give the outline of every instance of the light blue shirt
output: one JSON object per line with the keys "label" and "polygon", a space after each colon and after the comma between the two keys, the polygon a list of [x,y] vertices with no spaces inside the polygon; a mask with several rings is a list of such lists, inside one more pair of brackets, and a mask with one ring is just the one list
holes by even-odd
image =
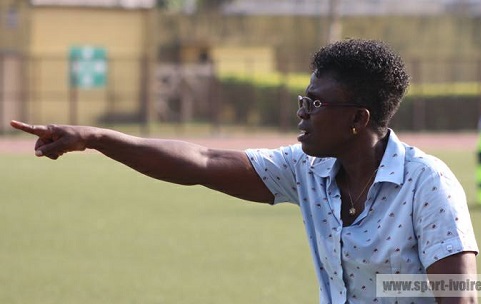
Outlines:
{"label": "light blue shirt", "polygon": [[[390,130],[388,143],[373,184],[369,190],[364,210],[350,226],[343,227],[341,216],[341,195],[335,179],[340,164],[333,158],[317,158],[306,155],[299,144],[273,150],[265,149],[245,151],[253,166],[275,197],[275,203],[291,202],[300,206],[319,284],[320,303],[406,303],[412,303],[412,298],[376,298],[376,274],[424,274],[428,266],[440,259],[464,251],[478,251],[463,188],[449,168],[440,160],[404,143]],[[415,303],[435,303],[433,298],[419,298]]]}

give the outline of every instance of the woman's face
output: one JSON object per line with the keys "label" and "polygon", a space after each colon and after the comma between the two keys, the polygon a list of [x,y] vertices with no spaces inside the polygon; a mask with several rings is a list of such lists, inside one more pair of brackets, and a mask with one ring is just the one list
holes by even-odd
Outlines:
{"label": "woman's face", "polygon": [[337,104],[352,103],[352,99],[344,87],[329,74],[325,74],[318,77],[313,73],[311,76],[310,83],[306,90],[306,96],[313,100],[317,100],[335,105],[333,106],[321,106],[315,109],[309,114],[303,108],[299,108],[297,115],[301,120],[298,126],[301,132],[298,138],[304,152],[309,155],[319,157],[337,157],[345,153],[349,146],[349,140],[352,140],[352,129],[355,118],[356,112],[359,108],[354,107],[334,106]]}

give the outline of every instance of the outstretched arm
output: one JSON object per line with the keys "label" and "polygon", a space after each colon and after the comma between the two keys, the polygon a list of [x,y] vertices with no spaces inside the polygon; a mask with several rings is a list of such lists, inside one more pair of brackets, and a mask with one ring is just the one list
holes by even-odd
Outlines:
{"label": "outstretched arm", "polygon": [[12,121],[10,126],[39,137],[35,145],[35,152],[37,156],[45,156],[52,159],[56,159],[65,153],[73,151],[82,151],[86,149],[94,149],[109,157],[153,178],[184,185],[203,185],[212,189],[240,198],[253,201],[270,203],[275,199],[253,168],[244,152],[240,151],[212,149],[186,142],[173,140],[150,139],[132,136],[111,130],[86,126],[31,125],[16,121]]}

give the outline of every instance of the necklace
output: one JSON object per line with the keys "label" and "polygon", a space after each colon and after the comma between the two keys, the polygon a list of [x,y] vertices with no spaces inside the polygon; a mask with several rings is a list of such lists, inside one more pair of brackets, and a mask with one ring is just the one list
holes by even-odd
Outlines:
{"label": "necklace", "polygon": [[378,169],[378,167],[373,173],[366,184],[361,192],[357,198],[353,202],[349,185],[348,183],[348,194],[350,200],[351,206],[351,207],[349,210],[349,215],[354,216],[357,212],[355,205],[364,193],[368,187],[375,175]]}

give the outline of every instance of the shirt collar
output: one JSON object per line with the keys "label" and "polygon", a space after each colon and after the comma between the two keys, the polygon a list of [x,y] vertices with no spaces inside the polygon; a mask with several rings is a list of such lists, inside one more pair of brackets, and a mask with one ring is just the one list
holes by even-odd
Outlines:
{"label": "shirt collar", "polygon": [[387,145],[377,173],[376,175],[375,182],[391,182],[400,185],[404,182],[405,145],[400,141],[396,135],[393,130],[389,129],[389,136]]}
{"label": "shirt collar", "polygon": [[[401,185],[404,179],[405,146],[397,137],[393,130],[389,129],[388,134],[388,142],[375,179],[374,183],[379,182],[389,182]],[[313,170],[314,174],[324,178],[328,177],[332,179],[335,178],[340,166],[339,162],[337,162],[336,158],[317,158],[313,157],[311,161],[311,167]]]}

